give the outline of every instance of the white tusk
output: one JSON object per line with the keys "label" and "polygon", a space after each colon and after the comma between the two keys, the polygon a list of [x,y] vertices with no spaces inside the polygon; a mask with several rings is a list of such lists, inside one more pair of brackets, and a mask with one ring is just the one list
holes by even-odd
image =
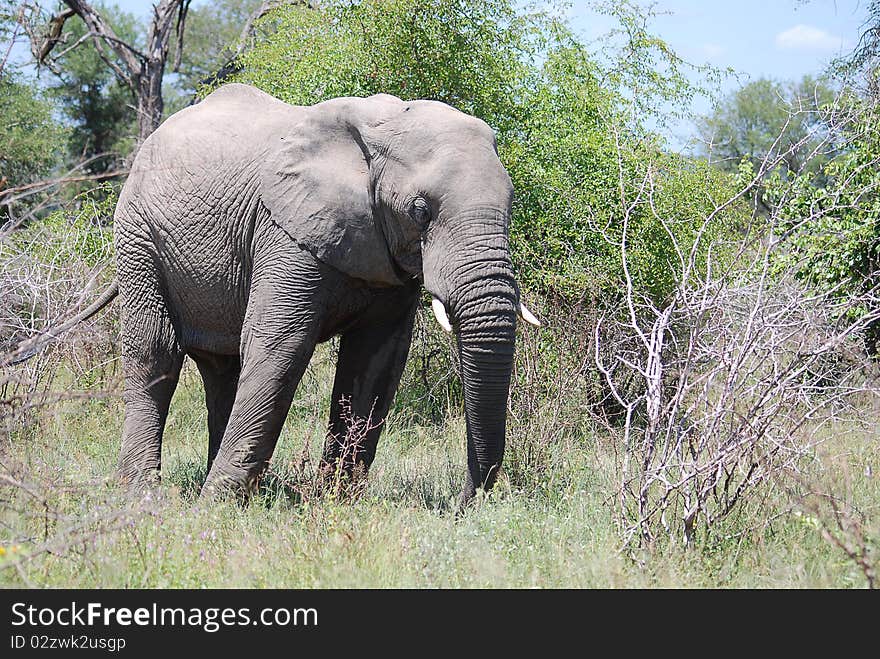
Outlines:
{"label": "white tusk", "polygon": [[541,327],[541,323],[535,315],[521,302],[519,310],[520,316],[527,322],[537,327]]}
{"label": "white tusk", "polygon": [[432,310],[439,324],[446,332],[450,332],[453,330],[444,305],[438,298],[434,297],[432,300]]}

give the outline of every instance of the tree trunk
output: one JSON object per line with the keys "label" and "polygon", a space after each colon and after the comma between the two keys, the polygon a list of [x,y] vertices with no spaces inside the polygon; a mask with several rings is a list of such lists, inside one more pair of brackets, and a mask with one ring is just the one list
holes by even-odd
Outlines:
{"label": "tree trunk", "polygon": [[164,100],[162,94],[162,83],[165,62],[164,58],[159,60],[145,62],[142,73],[137,80],[137,93],[138,136],[137,143],[138,148],[161,124],[164,107]]}
{"label": "tree trunk", "polygon": [[[141,51],[132,44],[122,41],[102,15],[85,0],[62,0],[67,7],[49,20],[50,29],[42,31],[29,30],[32,42],[32,50],[38,62],[53,65],[49,55],[60,41],[60,37],[65,21],[74,15],[79,16],[88,28],[94,46],[105,63],[116,75],[120,81],[131,89],[137,100],[138,126],[137,147],[161,124],[164,103],[162,93],[162,80],[169,51],[169,43],[172,30],[177,30],[178,44],[181,44],[187,11],[191,0],[160,0],[153,7],[153,17],[149,25],[145,51]],[[117,59],[110,57],[111,52]]]}

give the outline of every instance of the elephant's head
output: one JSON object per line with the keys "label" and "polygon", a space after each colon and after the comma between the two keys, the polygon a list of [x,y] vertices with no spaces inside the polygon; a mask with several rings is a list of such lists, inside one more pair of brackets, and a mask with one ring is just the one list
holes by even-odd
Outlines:
{"label": "elephant's head", "polygon": [[477,487],[491,488],[501,464],[505,445],[506,405],[513,361],[516,318],[518,309],[531,323],[535,318],[521,307],[507,243],[513,190],[509,176],[498,159],[493,132],[484,122],[433,100],[406,102],[391,96],[381,95],[365,99],[335,99],[310,108],[305,122],[280,138],[284,145],[270,157],[264,180],[264,203],[291,236],[325,263],[375,285],[397,285],[418,277],[434,299],[433,308],[443,328],[457,331],[466,409],[469,478],[462,496],[463,503],[473,496]]}

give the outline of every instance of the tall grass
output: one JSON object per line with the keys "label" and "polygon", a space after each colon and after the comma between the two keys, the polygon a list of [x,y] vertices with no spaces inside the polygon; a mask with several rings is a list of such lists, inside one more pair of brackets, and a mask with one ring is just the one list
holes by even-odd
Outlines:
{"label": "tall grass", "polygon": [[[530,419],[512,414],[506,473],[488,499],[458,518],[452,504],[465,473],[463,417],[451,406],[442,419],[417,421],[403,408],[391,415],[364,492],[353,501],[315,495],[311,486],[327,413],[333,350],[320,350],[299,390],[260,493],[250,505],[208,504],[196,497],[205,469],[207,434],[200,382],[195,368],[186,367],[169,416],[163,453],[163,485],[144,497],[125,497],[112,480],[121,428],[122,406],[116,395],[96,399],[72,398],[41,408],[35,424],[4,438],[1,451],[0,585],[52,587],[577,587],[714,586],[861,587],[867,582],[859,566],[824,536],[822,519],[782,488],[723,520],[710,536],[700,537],[689,551],[663,541],[636,554],[624,552],[615,518],[614,495],[619,475],[617,437],[596,425],[571,421],[579,401],[568,398],[564,414],[552,408],[530,408]],[[874,428],[832,427],[811,479],[812,489],[846,497],[875,551],[878,528],[880,437]],[[523,336],[514,404],[527,393],[530,342],[540,338]],[[70,383],[69,374],[56,379],[56,386]]]}

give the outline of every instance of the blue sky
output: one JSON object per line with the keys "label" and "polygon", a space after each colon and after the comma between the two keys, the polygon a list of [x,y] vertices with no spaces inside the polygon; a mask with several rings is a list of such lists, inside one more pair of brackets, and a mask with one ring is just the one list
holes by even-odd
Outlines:
{"label": "blue sky", "polygon": [[[797,79],[808,73],[818,73],[831,57],[848,52],[857,43],[866,14],[867,0],[703,0],[661,0],[655,3],[655,11],[661,14],[652,21],[653,31],[669,43],[676,52],[688,61],[732,68],[744,75],[745,81],[763,76],[784,79]],[[589,8],[589,2],[581,0],[573,3],[569,12],[571,22],[585,38],[591,39],[607,31],[613,25],[611,20],[597,14]]]}

